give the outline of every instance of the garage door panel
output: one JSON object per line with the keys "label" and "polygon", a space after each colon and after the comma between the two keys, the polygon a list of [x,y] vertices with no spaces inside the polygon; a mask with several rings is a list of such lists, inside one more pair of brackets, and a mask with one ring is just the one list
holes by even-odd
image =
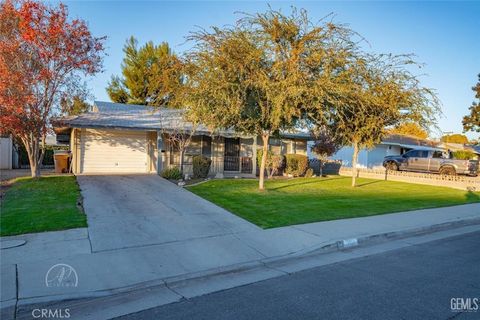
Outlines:
{"label": "garage door panel", "polygon": [[146,132],[138,131],[108,130],[100,130],[82,129],[81,152],[81,157],[82,173],[143,173],[147,172],[147,145]]}

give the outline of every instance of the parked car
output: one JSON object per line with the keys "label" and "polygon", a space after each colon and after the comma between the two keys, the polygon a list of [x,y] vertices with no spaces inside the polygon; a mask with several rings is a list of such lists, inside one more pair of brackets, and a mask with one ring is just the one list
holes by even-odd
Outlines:
{"label": "parked car", "polygon": [[413,171],[436,173],[447,175],[453,175],[462,174],[466,175],[477,176],[478,168],[478,160],[462,160],[452,159],[451,153],[446,153],[440,150],[413,149],[401,155],[389,156],[384,157],[383,166],[388,170]]}

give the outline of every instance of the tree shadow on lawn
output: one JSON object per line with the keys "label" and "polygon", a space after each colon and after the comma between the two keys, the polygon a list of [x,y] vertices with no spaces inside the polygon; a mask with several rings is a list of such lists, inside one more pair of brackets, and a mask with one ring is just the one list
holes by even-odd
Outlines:
{"label": "tree shadow on lawn", "polygon": [[319,182],[323,182],[335,180],[349,179],[349,177],[345,177],[339,176],[337,177],[330,177],[317,179],[306,181],[301,178],[297,178],[298,183],[292,183],[285,185],[273,188],[267,188],[270,190],[274,191],[287,188],[298,186],[313,184],[315,184]]}
{"label": "tree shadow on lawn", "polygon": [[472,191],[468,191],[465,195],[466,200],[469,202],[480,202],[480,195],[477,193]]}
{"label": "tree shadow on lawn", "polygon": [[384,180],[377,180],[375,181],[368,182],[360,184],[357,184],[356,188],[357,187],[362,187],[367,186],[373,184],[384,182]]}

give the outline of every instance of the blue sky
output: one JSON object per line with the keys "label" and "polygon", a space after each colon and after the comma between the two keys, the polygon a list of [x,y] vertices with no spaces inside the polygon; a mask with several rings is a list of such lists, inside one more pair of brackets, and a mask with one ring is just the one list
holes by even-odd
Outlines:
{"label": "blue sky", "polygon": [[[313,20],[319,19],[330,13],[334,13],[336,22],[346,23],[369,41],[372,51],[386,53],[415,53],[418,61],[426,64],[425,68],[418,72],[427,74],[422,78],[422,84],[436,89],[443,106],[443,116],[439,121],[440,129],[445,132],[462,132],[461,119],[467,113],[474,96],[471,87],[477,82],[477,75],[480,71],[480,2],[475,1],[463,2],[395,2],[387,1],[365,2],[361,1],[349,2],[323,2],[319,1],[295,2],[272,1],[268,2],[227,1],[221,2],[196,1],[192,2],[180,1],[176,2],[156,1],[143,2],[137,1],[66,1],[71,15],[86,20],[95,36],[107,36],[107,56],[104,62],[105,72],[96,76],[88,82],[95,99],[109,101],[105,88],[112,74],[120,74],[120,66],[123,56],[122,48],[126,39],[133,34],[141,43],[151,40],[156,43],[167,41],[175,51],[179,53],[189,48],[189,43],[185,44],[185,36],[198,27],[220,26],[233,23],[240,16],[234,12],[240,11],[252,13],[266,10],[269,3],[273,8],[288,12],[293,3],[298,8],[306,8]],[[474,134],[468,134],[469,137],[479,137]]]}

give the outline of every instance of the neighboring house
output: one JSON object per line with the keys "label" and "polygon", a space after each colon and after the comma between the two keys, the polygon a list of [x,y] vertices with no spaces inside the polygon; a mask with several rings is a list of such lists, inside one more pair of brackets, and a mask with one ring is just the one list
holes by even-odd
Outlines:
{"label": "neighboring house", "polygon": [[[357,168],[383,168],[383,160],[385,156],[402,154],[409,150],[418,148],[427,149],[438,149],[435,142],[428,140],[405,135],[393,134],[386,136],[382,141],[371,149],[363,149],[359,152]],[[353,154],[353,147],[343,147],[329,159],[336,160],[342,160],[342,166],[351,167],[351,163]]]}
{"label": "neighboring house", "polygon": [[0,169],[5,169],[3,170],[9,169],[18,168],[19,158],[17,149],[13,140],[10,136],[2,136],[0,139]]}
{"label": "neighboring house", "polygon": [[449,143],[441,142],[436,146],[444,150],[448,150],[452,152],[459,151],[467,151],[471,152],[475,154],[477,159],[479,158],[480,152],[480,148],[477,146],[467,145],[455,143]]}
{"label": "neighboring house", "polygon": [[[193,124],[183,121],[183,111],[161,108],[155,110],[149,107],[96,101],[92,111],[81,115],[58,118],[52,121],[58,139],[69,140],[72,157],[72,171],[77,174],[112,173],[160,173],[163,169],[179,165],[179,151],[169,142],[168,133],[183,132],[190,132]],[[212,159],[210,175],[237,174],[253,175],[257,173],[256,150],[262,146],[261,138],[241,135],[231,130],[216,131],[214,135],[204,126],[200,125],[196,129],[191,143],[185,154],[185,173],[192,173],[192,156],[201,154]],[[278,154],[297,153],[306,154],[309,135],[304,133],[284,133],[278,138],[270,138],[269,149]]]}
{"label": "neighboring house", "polygon": [[[5,136],[0,138],[0,169],[16,169],[21,168],[23,169],[30,168],[29,160],[25,149],[22,143],[18,144],[9,136]],[[43,161],[43,167],[53,166],[53,148],[57,149],[65,147],[65,143],[59,143],[54,135],[47,135],[46,138],[45,143],[47,147]]]}
{"label": "neighboring house", "polygon": [[6,136],[8,137],[0,137],[0,169],[12,169],[13,159],[13,153],[14,151],[13,142],[10,136]]}

